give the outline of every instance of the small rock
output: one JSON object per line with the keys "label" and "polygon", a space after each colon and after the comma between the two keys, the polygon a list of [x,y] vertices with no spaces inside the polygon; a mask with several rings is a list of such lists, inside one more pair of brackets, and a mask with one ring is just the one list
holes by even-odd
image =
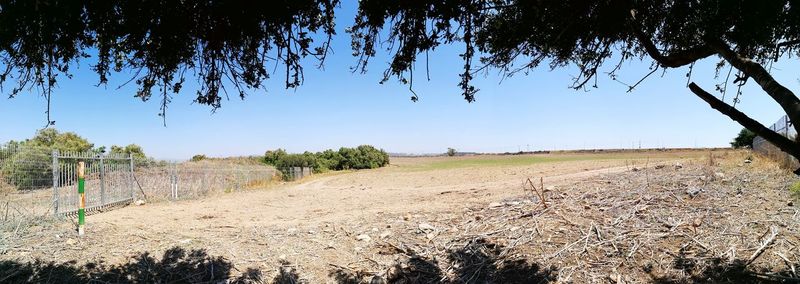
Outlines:
{"label": "small rock", "polygon": [[725,174],[721,172],[715,172],[715,174],[714,174],[716,178],[723,179],[725,178]]}
{"label": "small rock", "polygon": [[287,231],[288,234],[295,234],[297,231],[297,229],[295,228],[289,228]]}
{"label": "small rock", "polygon": [[666,166],[662,164],[658,164],[660,165],[656,165],[655,168],[656,169],[662,169]]}
{"label": "small rock", "polygon": [[284,260],[288,257],[284,254],[283,254],[279,256],[280,261],[281,260]]}
{"label": "small rock", "polygon": [[435,230],[435,227],[427,223],[420,223],[418,226],[418,228],[422,231],[431,231]]}
{"label": "small rock", "polygon": [[181,244],[187,244],[191,242],[193,240],[191,239],[185,239],[178,242]]}
{"label": "small rock", "polygon": [[634,172],[638,172],[640,170],[638,169],[640,168],[634,167],[630,170]]}
{"label": "small rock", "polygon": [[317,233],[313,230],[310,230],[309,229],[308,234],[313,235]]}
{"label": "small rock", "polygon": [[385,231],[380,234],[380,238],[383,239],[384,239],[390,236],[391,234],[391,232],[387,230],[388,231]]}
{"label": "small rock", "polygon": [[371,241],[371,237],[369,235],[365,234],[361,234],[356,237],[357,240],[367,242]]}
{"label": "small rock", "polygon": [[433,233],[428,233],[426,236],[427,239],[430,240],[434,239],[435,238],[435,234]]}
{"label": "small rock", "polygon": [[680,163],[676,163],[675,165],[675,169],[677,170],[683,168],[683,165]]}
{"label": "small rock", "polygon": [[78,242],[74,239],[70,238],[68,239],[67,239],[65,243],[68,245],[74,245]]}
{"label": "small rock", "polygon": [[544,191],[554,191],[556,189],[555,186],[547,186]]}
{"label": "small rock", "polygon": [[752,160],[748,159],[745,159],[744,162],[745,164],[749,164],[752,163]]}
{"label": "small rock", "polygon": [[413,217],[409,214],[408,214],[404,216],[403,219],[404,221],[408,221]]}
{"label": "small rock", "polygon": [[489,204],[490,209],[491,208],[494,208],[502,206],[502,203],[497,202],[493,202]]}
{"label": "small rock", "polygon": [[371,229],[371,231],[376,233],[379,232],[379,229],[374,227]]}
{"label": "small rock", "polygon": [[334,244],[334,242],[332,241],[328,243],[326,247],[326,249],[335,249]]}
{"label": "small rock", "polygon": [[786,204],[789,206],[794,206],[794,203],[791,201],[790,201]]}
{"label": "small rock", "polygon": [[686,193],[692,198],[696,196],[703,191],[703,189],[696,187],[690,187],[690,188],[686,190]]}
{"label": "small rock", "polygon": [[515,227],[512,227],[508,230],[512,232],[519,230],[521,228],[517,226],[513,226]]}
{"label": "small rock", "polygon": [[134,203],[134,205],[140,206],[145,204],[146,202],[144,200],[138,199],[140,200],[136,200]]}

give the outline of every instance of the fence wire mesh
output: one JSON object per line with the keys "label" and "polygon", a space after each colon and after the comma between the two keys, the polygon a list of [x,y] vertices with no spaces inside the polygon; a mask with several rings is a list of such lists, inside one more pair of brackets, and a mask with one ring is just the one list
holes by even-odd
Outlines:
{"label": "fence wire mesh", "polygon": [[192,199],[216,192],[227,192],[262,187],[276,178],[276,171],[272,168],[256,162],[227,162],[223,161],[179,162],[155,161],[151,159],[133,159],[130,155],[108,154],[93,152],[64,152],[54,151],[50,148],[25,146],[17,144],[0,144],[0,217],[3,222],[22,218],[62,216],[75,212],[79,205],[77,190],[77,162],[82,161],[85,165],[86,208],[88,212],[128,203],[146,197],[148,201]]}
{"label": "fence wire mesh", "polygon": [[[753,141],[753,150],[776,160],[786,167],[796,167],[800,165],[796,159],[790,155],[782,151],[774,145],[759,136],[756,136]],[[797,133],[792,123],[787,116],[782,116],[776,123],[772,124],[769,128],[774,131],[793,140],[797,139]]]}

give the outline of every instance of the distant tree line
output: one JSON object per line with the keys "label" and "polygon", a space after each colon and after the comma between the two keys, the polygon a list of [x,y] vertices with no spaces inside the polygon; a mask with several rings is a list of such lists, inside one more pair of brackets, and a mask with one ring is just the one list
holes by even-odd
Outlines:
{"label": "distant tree line", "polygon": [[372,169],[382,167],[389,164],[389,156],[384,150],[376,148],[370,145],[362,145],[355,148],[351,148],[343,147],[336,151],[330,149],[320,152],[315,153],[306,151],[300,154],[292,154],[288,153],[283,149],[271,150],[266,152],[263,161],[267,164],[274,166],[282,171],[291,167],[311,167],[317,173],[333,170],[364,169]]}

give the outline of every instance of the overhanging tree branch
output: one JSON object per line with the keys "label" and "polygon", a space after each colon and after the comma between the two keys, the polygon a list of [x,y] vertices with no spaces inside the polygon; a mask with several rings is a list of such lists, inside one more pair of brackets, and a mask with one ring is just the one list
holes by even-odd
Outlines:
{"label": "overhanging tree branch", "polygon": [[634,29],[634,34],[638,40],[645,49],[649,56],[665,67],[675,68],[690,64],[700,59],[708,57],[716,53],[711,47],[703,45],[680,51],[673,52],[672,54],[664,55],[656,46],[651,39],[640,30],[635,28]]}
{"label": "overhanging tree branch", "polygon": [[767,94],[781,106],[793,123],[796,130],[800,131],[800,100],[793,92],[776,81],[762,65],[745,57],[740,56],[721,40],[717,39],[708,39],[707,42],[716,49],[721,56],[734,67],[755,80]]}
{"label": "overhanging tree branch", "polygon": [[710,105],[714,109],[724,114],[730,118],[773,144],[783,151],[797,158],[800,158],[800,145],[788,138],[772,130],[726,103],[718,99],[714,96],[701,88],[693,82],[688,85],[691,91]]}

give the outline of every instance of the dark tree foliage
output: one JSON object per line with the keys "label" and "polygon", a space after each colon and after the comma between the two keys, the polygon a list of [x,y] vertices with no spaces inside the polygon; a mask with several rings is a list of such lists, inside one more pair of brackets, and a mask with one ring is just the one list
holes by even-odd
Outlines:
{"label": "dark tree foliage", "polygon": [[[462,44],[463,68],[458,85],[466,101],[474,102],[478,89],[470,83],[477,74],[494,69],[508,76],[544,65],[551,68],[576,66],[580,71],[571,84],[574,89],[597,87],[598,76],[607,75],[614,81],[626,62],[644,60],[652,62],[651,70],[637,82],[629,84],[630,90],[659,70],[685,68],[689,90],[713,107],[793,156],[800,157],[800,144],[776,133],[735,108],[740,99],[742,85],[752,80],[786,112],[796,129],[800,130],[800,98],[772,77],[771,63],[791,60],[800,54],[800,2],[793,0],[758,1],[754,0],[481,0],[360,0],[353,26],[346,28],[351,37],[356,71],[365,71],[370,59],[384,49],[392,59],[384,73],[384,81],[394,78],[409,85],[414,101],[419,98],[413,91],[415,63],[421,60],[427,61],[429,52],[444,44]],[[69,77],[71,68],[81,59],[96,51],[91,67],[99,76],[99,84],[105,84],[113,72],[127,70],[135,74],[131,80],[139,87],[135,97],[145,100],[160,94],[164,116],[172,94],[178,93],[187,77],[199,80],[196,102],[218,108],[229,91],[243,97],[251,90],[261,88],[264,80],[276,72],[286,79],[286,88],[297,87],[303,80],[301,58],[312,55],[322,64],[329,49],[330,37],[335,34],[333,12],[339,0],[220,1],[26,0],[0,0],[0,82],[15,81],[11,97],[26,89],[39,89],[48,99],[59,77]],[[706,58],[717,59],[714,95],[693,82],[691,74],[695,62]]]}
{"label": "dark tree foliage", "polygon": [[[506,77],[544,65],[553,68],[576,65],[581,73],[573,80],[572,88],[597,87],[597,75],[606,74],[617,81],[617,73],[627,61],[650,60],[652,69],[641,80],[629,86],[631,90],[659,69],[686,67],[689,89],[712,107],[795,157],[800,158],[800,144],[776,133],[735,108],[741,94],[741,86],[752,80],[786,112],[796,129],[800,131],[800,98],[773,78],[771,67],[772,62],[789,61],[800,54],[800,1],[706,0],[667,1],[621,0],[481,0],[401,1],[362,0],[355,24],[351,29],[354,50],[362,66],[376,53],[382,33],[388,33],[389,51],[393,58],[384,78],[396,76],[403,82],[413,83],[414,63],[419,55],[425,54],[442,44],[457,42],[464,46],[464,66],[460,85],[464,98],[470,102],[474,101],[476,89],[469,83],[474,75],[489,68],[499,69]],[[720,60],[716,67],[716,90],[722,98],[718,98],[692,82],[691,72],[695,62],[710,57]],[[733,106],[724,101],[730,85],[737,89],[731,100]],[[472,60],[477,57],[481,64],[476,67]]]}
{"label": "dark tree foliage", "polygon": [[751,131],[746,129],[742,129],[730,144],[734,148],[752,148],[753,144],[753,141],[756,136],[756,134],[755,133]]}
{"label": "dark tree foliage", "polygon": [[[303,82],[301,58],[313,55],[323,64],[330,37],[335,34],[333,9],[339,0],[224,1],[106,0],[47,0],[43,1],[3,0],[0,4],[0,60],[4,68],[0,69],[0,84],[12,80],[17,82],[9,92],[11,98],[24,90],[40,90],[49,102],[52,91],[60,77],[70,77],[70,71],[79,59],[90,57],[89,51],[96,51],[91,67],[99,76],[99,84],[106,84],[112,72],[131,71],[136,75],[129,79],[139,87],[135,97],[146,101],[158,93],[162,102],[160,115],[164,116],[172,94],[179,93],[187,77],[194,77],[201,87],[196,94],[196,102],[216,108],[221,106],[222,98],[230,93],[244,98],[248,89],[258,89],[271,73],[270,66],[282,65],[287,88],[296,87]],[[327,35],[329,40],[315,45],[311,36],[318,32]],[[226,85],[236,89],[227,91]],[[48,107],[48,124],[53,124],[50,120]]]}

